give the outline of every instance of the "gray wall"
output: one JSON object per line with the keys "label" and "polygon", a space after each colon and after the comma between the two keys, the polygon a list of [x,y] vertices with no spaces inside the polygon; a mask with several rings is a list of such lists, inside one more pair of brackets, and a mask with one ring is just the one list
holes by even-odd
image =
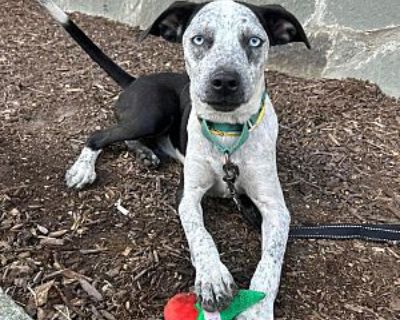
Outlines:
{"label": "gray wall", "polygon": [[[313,50],[309,51],[301,44],[295,44],[287,46],[273,48],[271,53],[268,68],[306,77],[318,77],[337,78],[352,77],[371,80],[379,85],[386,94],[400,97],[400,0],[248,0],[256,4],[279,3],[295,14],[303,24],[312,44]],[[90,14],[102,16],[144,28],[166,7],[174,1],[169,0],[56,0],[66,11],[80,11]]]}

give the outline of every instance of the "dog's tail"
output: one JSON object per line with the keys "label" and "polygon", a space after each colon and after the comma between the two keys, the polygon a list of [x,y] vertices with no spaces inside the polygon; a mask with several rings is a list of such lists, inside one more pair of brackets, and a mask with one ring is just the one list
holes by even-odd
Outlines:
{"label": "dog's tail", "polygon": [[106,55],[91,39],[87,37],[85,33],[70,19],[68,15],[51,0],[37,0],[50,14],[69,34],[88,55],[118,84],[123,88],[127,87],[131,83],[136,79],[130,75],[119,66]]}

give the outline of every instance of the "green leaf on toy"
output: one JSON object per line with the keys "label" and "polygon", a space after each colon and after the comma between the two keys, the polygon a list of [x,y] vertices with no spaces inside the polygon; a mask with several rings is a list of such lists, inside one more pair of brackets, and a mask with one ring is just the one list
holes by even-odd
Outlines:
{"label": "green leaf on toy", "polygon": [[197,320],[232,320],[246,310],[260,301],[265,298],[265,293],[260,292],[251,290],[239,290],[239,291],[232,301],[228,308],[220,312],[210,313],[204,311],[199,303],[196,304],[196,307],[199,312]]}

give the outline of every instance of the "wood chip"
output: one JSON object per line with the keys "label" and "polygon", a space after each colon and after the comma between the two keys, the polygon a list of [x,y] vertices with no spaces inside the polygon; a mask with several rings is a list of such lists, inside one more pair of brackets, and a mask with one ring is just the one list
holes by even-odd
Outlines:
{"label": "wood chip", "polygon": [[117,210],[122,214],[126,216],[129,214],[129,210],[122,206],[121,203],[121,199],[119,199],[115,204]]}
{"label": "wood chip", "polygon": [[46,227],[39,225],[37,225],[37,227],[38,231],[44,235],[47,235],[49,231]]}
{"label": "wood chip", "polygon": [[64,240],[62,239],[58,239],[49,237],[45,237],[40,240],[40,243],[45,246],[63,246],[64,244]]}
{"label": "wood chip", "polygon": [[126,247],[125,249],[121,254],[126,257],[129,255],[132,250],[132,247],[128,247],[130,246]]}
{"label": "wood chip", "polygon": [[49,233],[49,237],[58,238],[64,236],[67,232],[68,234],[68,230],[59,230],[57,231],[51,232]]}
{"label": "wood chip", "polygon": [[104,300],[103,299],[103,297],[101,293],[92,285],[87,281],[84,279],[82,277],[79,281],[83,290],[85,290],[86,293],[95,300],[98,301]]}

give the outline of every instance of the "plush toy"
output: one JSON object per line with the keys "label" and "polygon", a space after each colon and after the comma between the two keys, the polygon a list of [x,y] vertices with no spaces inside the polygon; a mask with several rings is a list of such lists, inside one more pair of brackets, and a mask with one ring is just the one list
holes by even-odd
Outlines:
{"label": "plush toy", "polygon": [[265,297],[265,293],[249,290],[239,290],[238,294],[233,299],[229,307],[222,311],[210,313],[202,309],[199,303],[196,303],[196,295],[193,293],[184,293],[178,294],[169,300],[164,309],[164,320],[232,320],[244,311],[260,301]]}

